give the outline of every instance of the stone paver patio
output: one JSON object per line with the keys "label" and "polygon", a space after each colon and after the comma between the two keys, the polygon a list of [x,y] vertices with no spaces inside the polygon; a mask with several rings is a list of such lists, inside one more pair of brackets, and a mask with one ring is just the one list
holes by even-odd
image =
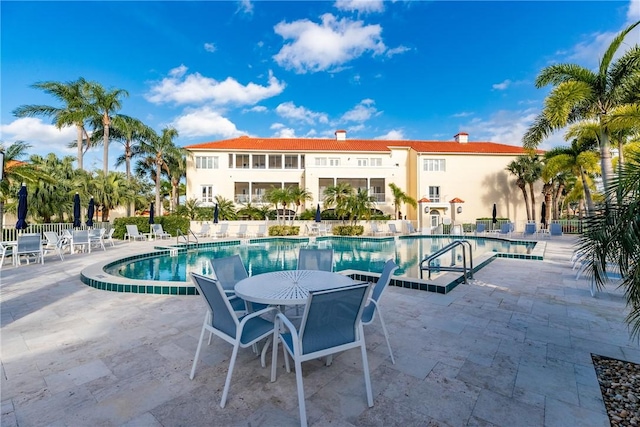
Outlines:
{"label": "stone paver patio", "polygon": [[[365,328],[375,406],[368,409],[358,349],[338,355],[329,368],[316,360],[303,365],[308,421],[314,426],[609,426],[590,353],[640,363],[640,348],[630,337],[624,319],[627,312],[621,291],[610,288],[591,298],[585,278],[576,282],[570,263],[574,238],[548,239],[544,261],[498,259],[477,273],[471,285],[460,285],[446,296],[390,286],[381,300],[397,364],[391,363],[378,320]],[[226,408],[220,408],[219,403],[232,347],[216,338],[204,349],[193,382],[188,378],[205,310],[201,297],[113,293],[92,288],[80,283],[79,272],[89,264],[151,250],[151,242],[130,242],[87,254],[67,256],[63,262],[54,254],[47,255],[45,265],[4,266],[0,271],[2,376],[1,380],[2,426],[299,426],[295,376],[279,369],[277,382],[269,382],[269,368],[260,368],[259,359],[248,349],[240,350]]]}

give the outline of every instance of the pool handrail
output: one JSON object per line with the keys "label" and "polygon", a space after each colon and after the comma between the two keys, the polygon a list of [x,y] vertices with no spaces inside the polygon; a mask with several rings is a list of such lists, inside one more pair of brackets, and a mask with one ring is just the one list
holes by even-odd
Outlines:
{"label": "pool handrail", "polygon": [[[444,271],[462,271],[464,283],[468,284],[467,277],[473,280],[473,269],[472,246],[468,240],[455,240],[444,247],[423,259],[420,263],[420,278],[423,279],[423,272],[424,270],[428,271],[428,278],[431,278],[431,270],[434,269]],[[463,267],[448,266],[431,266],[430,262],[457,247],[458,246],[462,246],[463,250],[462,254],[463,256]],[[465,248],[468,248],[469,252],[469,259],[470,267],[467,269],[466,253]],[[469,273],[467,276],[467,270]]]}

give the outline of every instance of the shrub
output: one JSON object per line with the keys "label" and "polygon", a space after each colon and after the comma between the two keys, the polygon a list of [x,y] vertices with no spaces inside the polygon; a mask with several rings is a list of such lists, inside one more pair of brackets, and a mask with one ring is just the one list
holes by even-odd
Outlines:
{"label": "shrub", "polygon": [[334,225],[331,232],[335,235],[346,236],[358,236],[364,234],[364,227],[360,225]]}
{"label": "shrub", "polygon": [[[150,231],[149,217],[135,216],[137,217],[126,217],[114,219],[113,226],[115,229],[113,237],[119,239],[123,239],[126,232],[126,225],[136,225],[140,233],[149,233]],[[169,233],[173,236],[176,236],[177,229],[180,229],[183,234],[187,234],[190,226],[190,222],[189,218],[176,215],[169,215],[167,216],[159,216],[154,218],[154,223],[163,225],[163,230]]]}
{"label": "shrub", "polygon": [[300,226],[280,225],[269,226],[269,236],[284,236],[299,235]]}

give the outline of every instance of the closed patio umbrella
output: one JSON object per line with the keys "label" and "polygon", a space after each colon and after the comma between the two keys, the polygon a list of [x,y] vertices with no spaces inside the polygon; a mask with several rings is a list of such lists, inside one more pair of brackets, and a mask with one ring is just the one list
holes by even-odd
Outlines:
{"label": "closed patio umbrella", "polygon": [[74,197],[73,216],[73,228],[77,228],[81,227],[81,212],[80,197],[78,193],[76,193]]}
{"label": "closed patio umbrella", "polygon": [[542,202],[541,209],[541,219],[542,227],[545,228],[547,227],[546,210],[546,203],[544,202]]}
{"label": "closed patio umbrella", "polygon": [[219,209],[218,204],[216,204],[214,209],[213,222],[215,224],[217,224],[219,221]]}
{"label": "closed patio umbrella", "polygon": [[497,222],[497,208],[495,203],[493,204],[492,217],[492,225],[493,223],[492,229],[495,229],[495,225]]}
{"label": "closed patio umbrella", "polygon": [[149,224],[154,224],[154,202],[151,202],[149,212]]}
{"label": "closed patio umbrella", "polygon": [[86,224],[88,228],[93,226],[93,218],[95,211],[95,204],[94,199],[95,198],[91,197],[88,205],[87,218]]}
{"label": "closed patio umbrella", "polygon": [[315,221],[316,223],[320,223],[321,221],[321,213],[319,204],[318,203],[315,217]]}
{"label": "closed patio umbrella", "polygon": [[28,225],[26,221],[27,213],[27,189],[25,184],[22,185],[18,193],[18,211],[17,209],[18,220],[16,224],[16,229],[21,230],[27,229]]}

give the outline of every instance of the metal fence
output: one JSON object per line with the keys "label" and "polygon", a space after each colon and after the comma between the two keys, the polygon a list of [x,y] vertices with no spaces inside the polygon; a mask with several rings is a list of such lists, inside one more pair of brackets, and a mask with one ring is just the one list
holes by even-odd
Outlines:
{"label": "metal fence", "polygon": [[[43,235],[44,232],[52,231],[60,234],[65,230],[73,230],[73,223],[45,223],[41,224],[31,224],[24,230],[18,230],[13,226],[4,226],[2,233],[2,241],[13,241],[17,240],[17,235],[21,233],[39,233]],[[80,230],[92,228],[104,228],[108,231],[113,225],[109,222],[94,221],[94,227],[87,227],[84,225],[75,229],[80,229]]]}

